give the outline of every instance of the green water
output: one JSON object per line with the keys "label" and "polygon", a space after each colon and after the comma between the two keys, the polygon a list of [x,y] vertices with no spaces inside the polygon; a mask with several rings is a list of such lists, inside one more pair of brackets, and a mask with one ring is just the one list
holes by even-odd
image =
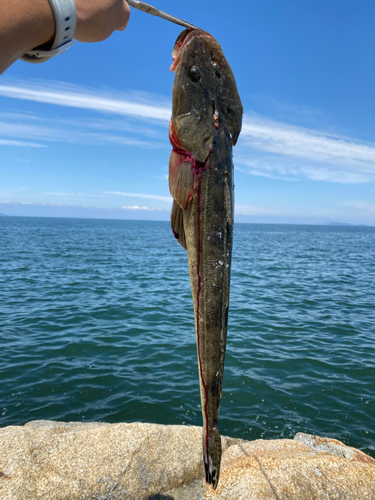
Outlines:
{"label": "green water", "polygon": [[[23,218],[3,217],[0,224],[0,426],[18,425],[34,419],[119,422],[143,421],[170,424],[201,424],[201,418],[193,311],[186,253],[175,241],[168,224],[163,222]],[[375,228],[236,224],[235,229],[230,313],[223,395],[219,424],[222,433],[247,439],[289,438],[300,432],[334,437],[375,457],[375,293]]]}

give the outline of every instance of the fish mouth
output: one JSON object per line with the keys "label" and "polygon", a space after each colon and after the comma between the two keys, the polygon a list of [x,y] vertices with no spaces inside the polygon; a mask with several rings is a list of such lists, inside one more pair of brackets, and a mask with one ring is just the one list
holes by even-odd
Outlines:
{"label": "fish mouth", "polygon": [[175,43],[172,53],[173,61],[170,70],[171,72],[175,71],[181,57],[181,55],[185,47],[190,44],[191,41],[196,37],[214,38],[213,36],[206,32],[200,29],[190,30],[192,29],[186,29],[180,34]]}

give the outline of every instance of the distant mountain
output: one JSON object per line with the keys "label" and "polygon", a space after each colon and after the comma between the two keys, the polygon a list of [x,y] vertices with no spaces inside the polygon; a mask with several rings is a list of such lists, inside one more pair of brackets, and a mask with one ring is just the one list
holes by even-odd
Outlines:
{"label": "distant mountain", "polygon": [[8,216],[6,214],[0,213],[0,216]]}

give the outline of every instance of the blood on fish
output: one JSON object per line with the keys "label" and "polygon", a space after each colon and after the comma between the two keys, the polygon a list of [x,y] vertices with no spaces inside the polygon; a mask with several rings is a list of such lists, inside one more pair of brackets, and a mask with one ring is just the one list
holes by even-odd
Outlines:
{"label": "blood on fish", "polygon": [[[197,200],[198,226],[198,237],[197,260],[197,276],[198,280],[197,297],[197,337],[198,357],[200,369],[201,378],[203,387],[205,392],[205,401],[204,410],[207,423],[208,421],[208,392],[207,387],[204,380],[202,368],[202,363],[200,351],[200,330],[199,326],[200,316],[200,301],[201,285],[200,266],[201,246],[200,242],[201,220],[201,185],[202,181],[203,171],[198,173]],[[206,455],[205,459],[208,466],[209,463],[208,442],[209,440],[208,425],[206,428]]]}
{"label": "blood on fish", "polygon": [[178,154],[183,157],[185,161],[190,162],[193,170],[194,176],[198,171],[202,171],[206,170],[209,166],[207,162],[211,152],[208,148],[207,152],[208,154],[206,161],[202,162],[198,160],[189,152],[183,149],[178,139],[178,137],[174,129],[173,123],[171,119],[169,130],[169,138],[174,152]]}
{"label": "blood on fish", "polygon": [[[169,138],[172,146],[175,151],[180,154],[188,154],[187,152],[183,150],[180,143],[177,135],[174,128],[173,122],[174,121],[170,120],[169,131]],[[180,149],[179,150],[178,152],[176,148]]]}

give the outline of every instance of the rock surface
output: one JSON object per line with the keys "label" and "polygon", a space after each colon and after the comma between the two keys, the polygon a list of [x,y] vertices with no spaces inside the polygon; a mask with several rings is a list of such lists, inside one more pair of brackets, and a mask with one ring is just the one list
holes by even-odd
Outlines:
{"label": "rock surface", "polygon": [[130,424],[70,423],[35,421],[20,427],[8,427],[0,429],[0,500],[201,500],[205,499],[234,500],[375,500],[375,460],[356,449],[347,447],[339,441],[299,433],[294,440],[255,441],[251,442],[223,437],[222,471],[217,491],[203,484],[201,448],[201,428],[135,423]]}
{"label": "rock surface", "polygon": [[[67,423],[43,421],[33,421],[22,427],[12,426],[0,429],[0,500],[123,500],[144,500],[155,494],[176,488],[202,477],[201,447],[202,433],[201,427],[171,426],[137,423],[126,424],[80,423]],[[230,444],[242,441],[224,437],[222,443],[225,450]]]}
{"label": "rock surface", "polygon": [[253,441],[230,447],[223,456],[221,476],[217,490],[213,491],[209,486],[204,488],[204,498],[222,500],[328,500],[375,500],[375,460],[354,448],[349,448],[339,441],[307,435],[298,434],[294,440]]}

